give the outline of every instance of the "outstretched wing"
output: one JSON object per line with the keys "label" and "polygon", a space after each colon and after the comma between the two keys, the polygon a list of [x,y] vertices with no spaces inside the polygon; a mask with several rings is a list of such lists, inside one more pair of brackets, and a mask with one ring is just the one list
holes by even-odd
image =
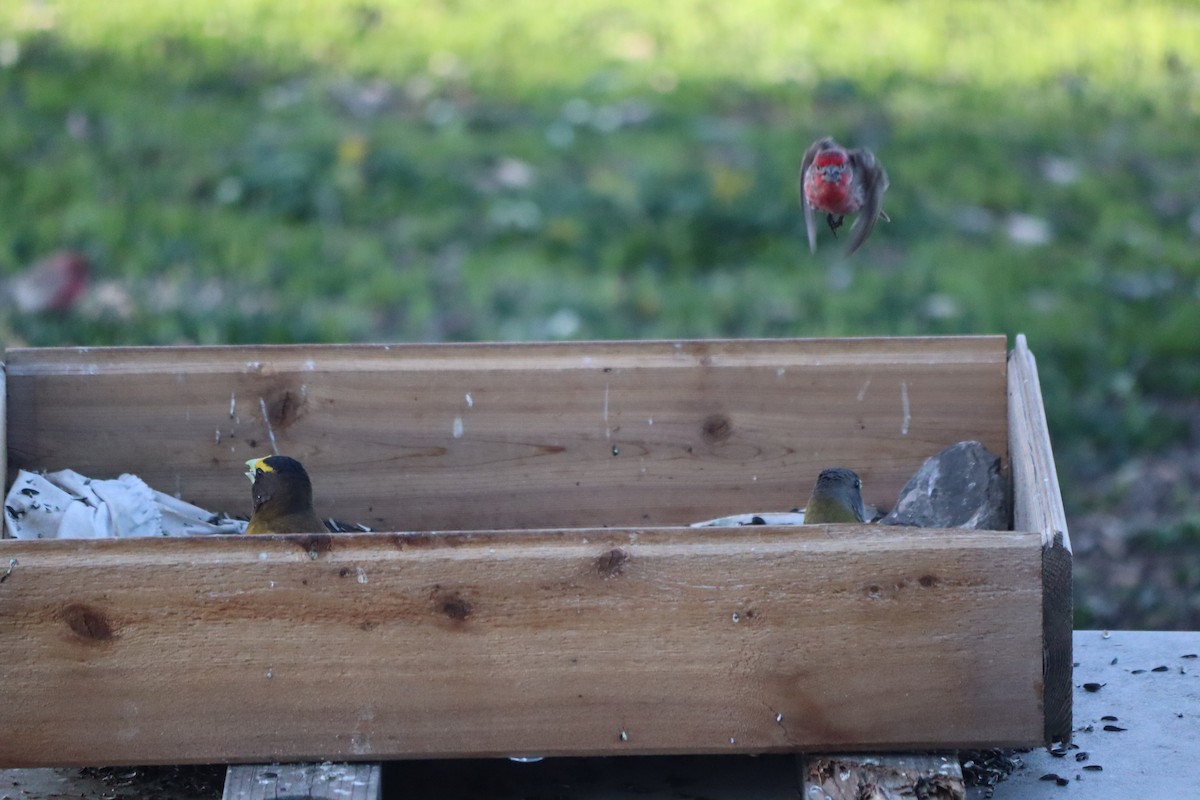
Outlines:
{"label": "outstretched wing", "polygon": [[814,161],[817,154],[823,150],[836,146],[835,141],[830,137],[824,137],[813,143],[805,152],[799,173],[799,193],[811,252],[815,253],[817,229],[814,210],[807,199],[805,191],[805,182],[808,172]]}
{"label": "outstretched wing", "polygon": [[867,240],[880,216],[887,218],[882,209],[882,201],[889,184],[887,173],[869,149],[862,148],[849,151],[848,158],[854,173],[860,177],[863,194],[862,205],[854,225],[854,233],[846,255],[852,254]]}

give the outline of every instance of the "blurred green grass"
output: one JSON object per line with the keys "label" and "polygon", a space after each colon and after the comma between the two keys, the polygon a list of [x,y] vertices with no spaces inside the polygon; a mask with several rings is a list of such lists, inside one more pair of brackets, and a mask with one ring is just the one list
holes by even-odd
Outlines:
{"label": "blurred green grass", "polygon": [[[98,283],[80,309],[67,316],[0,311],[0,342],[11,345],[742,336],[816,336],[1026,332],[1037,356],[1070,512],[1081,516],[1106,501],[1085,489],[1123,463],[1197,445],[1200,384],[1200,6],[1192,2],[748,2],[589,0],[560,4],[463,0],[259,0],[72,2],[6,0],[0,7],[0,276],[12,276],[43,253],[70,246],[90,254]],[[826,133],[874,148],[892,176],[886,206],[892,218],[851,261],[824,231],[817,256],[807,253],[794,176],[805,145]],[[1191,498],[1166,529],[1199,513]]]}

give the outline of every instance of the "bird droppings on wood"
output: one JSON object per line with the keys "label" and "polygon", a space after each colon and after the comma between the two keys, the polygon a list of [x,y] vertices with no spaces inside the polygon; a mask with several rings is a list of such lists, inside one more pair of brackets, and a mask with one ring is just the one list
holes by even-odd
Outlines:
{"label": "bird droppings on wood", "polygon": [[116,638],[112,626],[103,611],[87,605],[78,603],[74,603],[64,607],[60,613],[61,618],[75,635],[86,641],[96,643],[105,642]]}
{"label": "bird droppings on wood", "polygon": [[600,555],[596,560],[595,567],[597,572],[605,579],[613,578],[623,573],[630,556],[627,551],[620,548],[613,548]]}
{"label": "bird droppings on wood", "polygon": [[271,443],[271,450],[274,455],[279,455],[276,438],[269,413],[264,398],[260,397],[259,399],[263,422],[266,427],[269,439]]}

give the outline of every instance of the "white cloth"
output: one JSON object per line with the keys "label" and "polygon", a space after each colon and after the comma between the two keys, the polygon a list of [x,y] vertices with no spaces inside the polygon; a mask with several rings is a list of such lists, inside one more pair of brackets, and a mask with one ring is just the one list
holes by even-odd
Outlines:
{"label": "white cloth", "polygon": [[769,512],[740,514],[693,523],[689,527],[735,527],[749,525],[804,525],[804,510],[798,510],[790,512]]}
{"label": "white cloth", "polygon": [[177,536],[244,533],[246,522],[218,515],[152,489],[136,475],[122,474],[118,479],[91,479],[70,470],[41,474],[21,470],[7,496],[5,504],[5,522],[9,537],[26,539],[135,537],[142,536]]}

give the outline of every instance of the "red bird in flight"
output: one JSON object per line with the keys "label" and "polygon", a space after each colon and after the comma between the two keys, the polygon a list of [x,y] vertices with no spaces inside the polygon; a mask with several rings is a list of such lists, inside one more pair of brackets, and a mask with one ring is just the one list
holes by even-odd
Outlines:
{"label": "red bird in flight", "polygon": [[12,280],[9,290],[15,305],[22,313],[69,312],[81,297],[88,285],[89,271],[89,261],[80,251],[62,250],[39,261]]}
{"label": "red bird in flight", "polygon": [[836,143],[832,137],[825,137],[813,143],[805,152],[800,171],[800,193],[811,252],[816,252],[816,227],[814,211],[825,212],[828,226],[833,233],[843,224],[843,215],[858,213],[847,255],[854,253],[870,235],[878,218],[891,220],[882,209],[882,201],[889,184],[887,173],[871,151],[865,148],[847,150]]}

